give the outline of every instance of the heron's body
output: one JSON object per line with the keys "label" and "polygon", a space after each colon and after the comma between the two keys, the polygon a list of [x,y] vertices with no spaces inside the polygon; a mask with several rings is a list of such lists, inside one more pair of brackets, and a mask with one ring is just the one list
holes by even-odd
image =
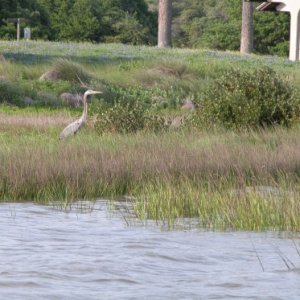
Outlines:
{"label": "heron's body", "polygon": [[90,95],[95,94],[99,94],[103,92],[89,90],[85,92],[83,98],[83,106],[84,104],[83,112],[82,116],[77,120],[73,122],[66,127],[64,129],[60,134],[59,138],[62,139],[63,139],[71,135],[72,135],[76,134],[79,130],[85,123],[86,122],[88,106],[87,101],[87,96]]}

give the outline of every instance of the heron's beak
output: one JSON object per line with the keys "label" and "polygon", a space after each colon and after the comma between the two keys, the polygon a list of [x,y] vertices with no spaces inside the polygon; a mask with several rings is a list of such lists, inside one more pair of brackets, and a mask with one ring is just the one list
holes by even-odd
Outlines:
{"label": "heron's beak", "polygon": [[104,92],[98,91],[93,91],[92,94],[102,94]]}

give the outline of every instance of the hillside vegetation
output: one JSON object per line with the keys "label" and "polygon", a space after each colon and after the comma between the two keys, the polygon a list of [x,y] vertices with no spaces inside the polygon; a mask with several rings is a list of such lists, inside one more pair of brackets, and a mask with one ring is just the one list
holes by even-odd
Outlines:
{"label": "hillside vegetation", "polygon": [[[205,50],[173,49],[162,50],[152,47],[111,44],[28,42],[17,43],[0,41],[0,52],[4,54],[0,68],[0,200],[5,201],[32,201],[56,205],[65,208],[78,199],[111,198],[128,195],[138,217],[162,220],[172,226],[179,217],[196,217],[202,227],[260,230],[265,229],[300,230],[299,171],[299,96],[298,89],[300,77],[298,65],[281,58],[254,55],[242,56],[238,53]],[[88,87],[103,91],[103,96],[89,100],[88,124],[75,136],[63,141],[58,140],[59,132],[69,123],[81,114],[82,107],[71,107],[60,98],[61,92],[81,93]],[[41,80],[41,75],[50,70],[58,72],[59,77],[57,81]],[[183,109],[182,105],[188,100],[194,103],[195,109]]]}
{"label": "hillside vegetation", "polygon": [[[59,107],[64,105],[60,98],[61,93],[81,93],[86,89],[85,85],[105,91],[101,100],[93,102],[90,111],[104,110],[108,113],[112,112],[109,108],[122,102],[122,109],[126,102],[131,111],[134,104],[137,115],[146,111],[161,116],[179,114],[175,111],[188,101],[192,101],[199,109],[190,117],[185,119],[190,126],[202,126],[208,123],[233,126],[246,125],[252,126],[283,123],[287,125],[297,119],[298,107],[298,86],[300,75],[297,65],[279,57],[242,56],[237,53],[206,50],[172,49],[163,50],[155,48],[142,46],[136,47],[119,44],[106,44],[96,45],[92,44],[35,42],[7,42],[1,41],[0,49],[5,58],[0,67],[0,101],[19,106],[33,105],[34,106]],[[48,71],[56,71],[60,76],[58,81],[40,80],[41,75]],[[162,120],[150,117],[151,126],[159,126]],[[244,115],[244,119],[237,120],[235,114]],[[272,112],[274,117],[265,115]],[[217,114],[219,109],[224,115]],[[149,117],[148,113],[140,117]]]}

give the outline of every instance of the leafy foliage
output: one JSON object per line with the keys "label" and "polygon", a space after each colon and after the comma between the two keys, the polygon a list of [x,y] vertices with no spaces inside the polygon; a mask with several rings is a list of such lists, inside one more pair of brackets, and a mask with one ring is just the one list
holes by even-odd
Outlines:
{"label": "leafy foliage", "polygon": [[2,81],[4,80],[0,81],[0,102],[3,103],[8,103],[18,105],[22,104],[21,103],[22,95],[23,93],[22,88],[18,85],[14,83],[7,81]]}
{"label": "leafy foliage", "polygon": [[166,129],[165,122],[164,118],[158,115],[149,112],[140,102],[136,101],[131,101],[126,103],[116,102],[113,106],[107,107],[102,108],[98,115],[97,120],[95,127],[98,133],[102,134],[105,132],[122,133],[120,134],[130,133],[134,133],[141,130],[148,130],[153,132],[157,132]]}
{"label": "leafy foliage", "polygon": [[[224,50],[239,50],[240,41],[242,1],[230,0],[204,0],[206,1],[190,0],[183,1],[179,0],[174,0],[173,42],[175,46],[186,47],[201,47]],[[254,11],[254,50],[260,53],[283,55],[287,55],[288,51],[289,29],[289,15],[281,13],[265,13]]]}
{"label": "leafy foliage", "polygon": [[255,50],[260,53],[275,54],[283,56],[287,56],[289,49],[289,18],[288,14],[281,13],[256,13],[254,17],[255,30],[254,34],[254,38]]}
{"label": "leafy foliage", "polygon": [[226,72],[218,79],[213,84],[208,91],[203,101],[200,105],[202,107],[194,119],[201,123],[210,125],[217,124],[227,127],[253,127],[281,124],[289,127],[299,112],[299,102],[294,90],[287,80],[284,79],[269,68],[266,67],[252,71],[248,71],[236,69],[232,69]]}
{"label": "leafy foliage", "polygon": [[0,37],[8,39],[16,38],[16,26],[12,19],[21,18],[25,20],[21,24],[22,29],[25,26],[30,26],[32,30],[32,34],[33,38],[41,37],[44,38],[48,38],[50,33],[49,26],[49,22],[46,9],[38,0],[5,0],[0,2]]}
{"label": "leafy foliage", "polygon": [[[72,90],[70,85],[68,82],[64,81],[55,82],[34,80],[28,81],[18,79],[13,81],[5,80],[0,80],[0,103],[5,103],[11,105],[22,107],[29,105],[36,106],[34,107],[40,106],[55,107],[63,105],[60,100],[58,96],[62,93],[67,90]],[[28,104],[26,99],[30,99]]]}
{"label": "leafy foliage", "polygon": [[[170,86],[155,87],[151,86],[150,87],[136,86],[128,86],[125,88],[120,86],[112,85],[108,85],[106,88],[106,92],[104,96],[106,102],[112,105],[116,102],[122,102],[124,103],[138,101],[143,104],[144,107],[148,109],[151,108],[152,110],[173,109],[178,108],[182,103],[182,99],[186,98],[186,91],[180,86],[176,87]],[[165,79],[161,76],[155,79],[162,81]],[[145,79],[141,78],[142,82]],[[152,85],[156,85],[155,83]],[[139,76],[142,77],[142,75]]]}
{"label": "leafy foliage", "polygon": [[[26,23],[22,23],[20,27],[30,26],[32,30],[32,37],[53,40],[93,41],[98,42],[118,42],[132,44],[145,44],[152,45],[156,44],[157,28],[157,20],[158,0],[50,0],[2,0],[0,4],[0,38],[14,39],[16,35],[15,24],[5,21],[6,19],[19,17],[27,19]],[[175,47],[210,48],[224,50],[238,50],[240,45],[240,38],[242,1],[232,0],[206,0],[202,1],[196,0],[173,0],[174,13],[173,24],[173,43]],[[289,15],[281,13],[268,13],[254,12],[254,48],[256,52],[270,54],[287,55],[288,51],[289,29]]]}
{"label": "leafy foliage", "polygon": [[155,42],[154,35],[151,35],[149,28],[143,26],[134,15],[132,15],[125,13],[123,18],[119,20],[119,21],[112,25],[112,29],[115,31],[115,36],[106,37],[106,41],[111,42],[118,42],[127,44],[129,43],[134,45],[145,44],[154,44]]}
{"label": "leafy foliage", "polygon": [[123,0],[116,0],[112,1],[102,0],[24,0],[13,0],[11,1],[0,1],[0,37],[11,39],[16,37],[16,33],[15,24],[3,21],[8,18],[27,18],[26,24],[21,24],[22,28],[26,25],[32,27],[32,38],[41,38],[53,40],[96,41],[97,42],[109,40],[135,44],[151,44],[155,42],[156,27],[157,29],[155,14],[149,11],[147,5],[144,0],[137,0],[133,1]]}

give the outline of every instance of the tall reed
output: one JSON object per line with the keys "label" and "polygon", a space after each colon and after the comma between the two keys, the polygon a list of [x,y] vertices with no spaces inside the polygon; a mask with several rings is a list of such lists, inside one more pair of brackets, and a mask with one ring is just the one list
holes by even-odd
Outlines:
{"label": "tall reed", "polygon": [[275,229],[300,230],[299,189],[300,152],[299,127],[290,130],[279,128],[252,132],[222,131],[171,131],[158,135],[142,132],[130,135],[105,134],[99,137],[93,129],[87,126],[75,136],[63,141],[58,141],[58,135],[64,125],[60,117],[47,116],[45,126],[41,125],[42,120],[33,115],[11,125],[0,123],[0,200],[5,201],[32,201],[48,203],[54,201],[65,203],[79,199],[91,199],[124,195],[129,195],[135,197],[134,205],[138,216],[167,221],[171,224],[181,217],[197,217],[202,226],[218,228],[251,229]]}

